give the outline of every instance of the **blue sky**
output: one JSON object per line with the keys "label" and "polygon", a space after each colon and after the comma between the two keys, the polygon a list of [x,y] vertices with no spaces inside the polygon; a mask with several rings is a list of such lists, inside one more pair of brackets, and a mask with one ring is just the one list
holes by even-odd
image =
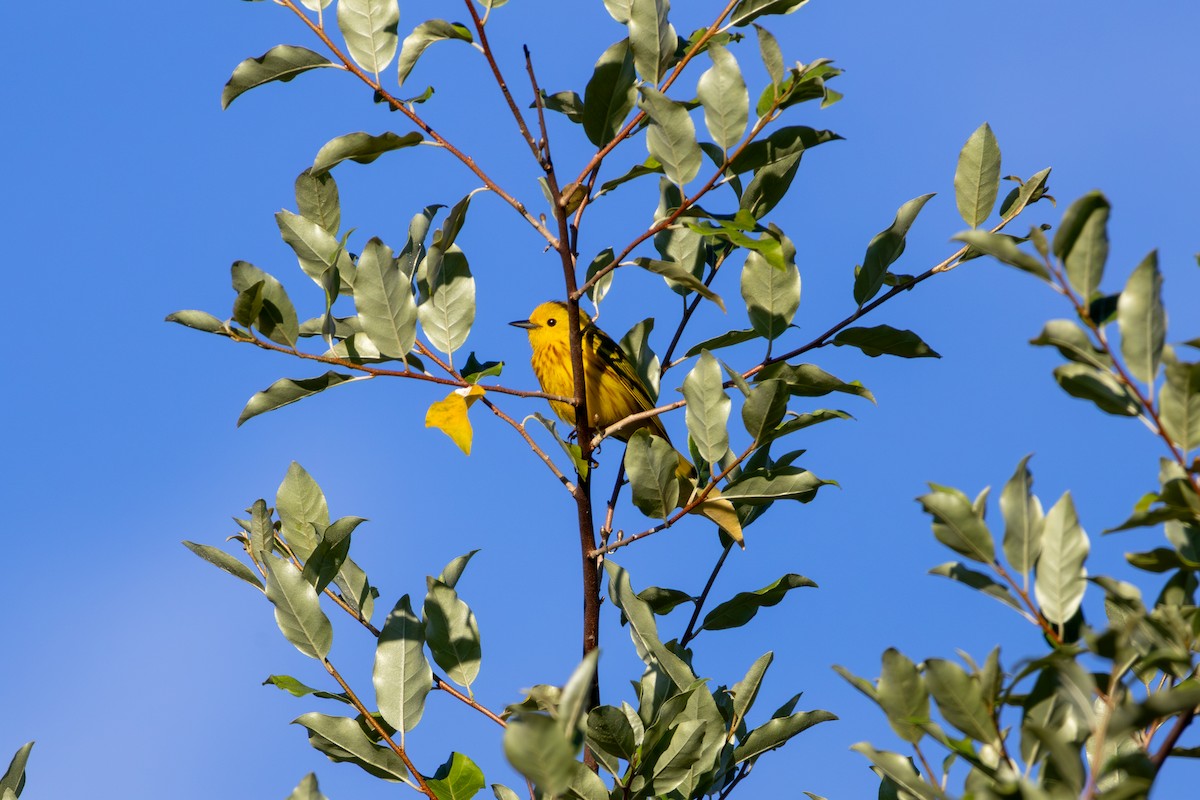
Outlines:
{"label": "blue sky", "polygon": [[[68,797],[99,788],[129,797],[283,797],[312,769],[330,798],[382,797],[391,790],[313,751],[290,719],[321,706],[258,684],[274,672],[321,684],[325,673],[280,638],[267,602],[184,551],[181,538],[219,544],[254,498],[271,497],[293,459],[322,484],[335,514],[369,517],[354,546],[389,605],[459,553],[482,547],[459,587],[481,622],[485,656],[478,697],[498,709],[535,683],[562,683],[578,656],[577,545],[566,495],[508,431],[478,413],[476,449],[469,459],[421,421],[437,390],[404,382],[366,381],[233,427],[245,399],[278,378],[315,374],[289,360],[161,322],[180,307],[229,314],[228,264],[244,258],[277,275],[312,315],[319,301],[279,236],[271,214],[294,205],[291,183],[327,139],[353,131],[409,130],[348,76],[331,70],[250,92],[222,113],[219,92],[236,63],[282,42],[317,47],[289,13],[271,3],[161,3],[142,0],[82,12],[64,5],[19,4],[9,11],[9,78],[0,84],[8,181],[2,202],[15,244],[10,284],[19,301],[4,393],[8,587],[0,615],[7,656],[0,667],[0,758],[35,738],[28,797]],[[1154,530],[1101,538],[1155,482],[1160,447],[1137,422],[1107,417],[1058,391],[1049,373],[1059,357],[1027,345],[1046,319],[1069,315],[1064,303],[1034,280],[981,259],[919,287],[867,319],[918,331],[944,358],[896,362],[825,348],[813,360],[842,378],[862,380],[880,404],[838,400],[857,419],[813,429],[803,465],[842,484],[808,505],[773,509],[719,577],[717,597],[760,587],[791,570],[816,580],[741,630],[705,633],[696,642],[699,672],[731,684],[763,650],[777,651],[759,702],[764,713],[801,690],[801,707],[831,709],[842,721],[812,729],[757,767],[743,796],[792,796],[799,787],[833,798],[873,796],[876,781],[850,743],[897,747],[881,715],[830,670],[834,662],[873,678],[883,649],[896,645],[915,659],[1002,648],[1007,663],[1040,650],[1040,636],[1004,608],[925,572],[949,558],[913,501],[929,480],[976,491],[1001,485],[1028,452],[1044,505],[1070,488],[1092,542],[1091,570],[1133,579],[1120,554],[1159,546]],[[953,251],[947,239],[964,227],[954,208],[952,178],[960,145],[985,120],[998,135],[1006,174],[1029,175],[1048,165],[1059,210],[1040,204],[1028,219],[1053,222],[1069,200],[1098,187],[1112,200],[1109,291],[1153,248],[1159,248],[1174,341],[1195,337],[1200,163],[1196,150],[1199,11],[1185,4],[820,2],[768,23],[790,61],[835,58],[844,101],[825,111],[803,105],[789,121],[833,129],[847,138],[807,154],[791,197],[771,215],[796,242],[804,286],[796,335],[815,334],[851,311],[852,268],[904,200],[938,191],[916,224],[897,272],[921,272]],[[508,362],[504,382],[533,389],[525,336],[503,324],[561,292],[557,262],[502,202],[478,195],[462,237],[482,298],[468,350]],[[447,42],[428,51],[409,83],[439,88],[422,112],[462,149],[487,152],[487,167],[532,207],[541,203],[535,173],[479,58],[461,44]],[[597,4],[512,3],[495,14],[489,35],[515,90],[524,91],[519,45],[529,43],[546,88],[582,90],[596,55],[623,34]],[[400,246],[408,217],[430,202],[451,204],[479,184],[457,164],[423,147],[337,170],[346,225]],[[618,554],[639,588],[651,584],[699,591],[719,550],[712,534],[685,525]],[[455,748],[471,755],[491,780],[511,783],[494,731],[446,698],[436,697],[411,747],[430,771]],[[657,278],[619,273],[601,323],[614,335],[674,299]],[[594,210],[583,251],[626,242],[655,204],[634,186]],[[626,635],[607,614],[604,641],[605,701],[630,699],[626,681],[638,672]],[[354,683],[369,689],[371,642],[348,625],[337,626],[334,656]],[[555,119],[555,160],[572,176],[590,153],[578,129]],[[706,308],[697,324],[708,334],[746,325],[735,281],[727,282],[728,318]],[[459,3],[408,4],[401,11],[404,32],[428,16],[463,17]],[[1168,766],[1164,797],[1197,780],[1194,764]],[[646,156],[633,142],[614,154],[608,177]],[[712,14],[678,2],[681,31]],[[530,400],[504,404],[520,416],[546,408]],[[754,77],[755,47],[733,51]],[[676,635],[687,622],[678,613],[662,623]],[[667,375],[664,395],[678,387],[683,372]]]}

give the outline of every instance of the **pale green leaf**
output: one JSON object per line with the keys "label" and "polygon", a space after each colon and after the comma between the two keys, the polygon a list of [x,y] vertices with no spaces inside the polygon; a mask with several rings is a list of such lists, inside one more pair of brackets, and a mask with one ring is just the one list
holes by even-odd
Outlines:
{"label": "pale green leaf", "polygon": [[634,432],[627,445],[624,463],[630,481],[633,504],[646,516],[665,520],[678,503],[679,495],[679,484],[675,474],[678,463],[678,454],[670,443],[642,428]]}
{"label": "pale green leaf", "polygon": [[328,370],[324,375],[306,379],[281,379],[273,383],[265,390],[255,393],[246,404],[237,421],[239,427],[246,421],[256,416],[298,401],[343,383],[363,379]]}
{"label": "pale green leaf", "polygon": [[582,121],[585,134],[592,143],[599,147],[604,146],[616,136],[636,102],[637,94],[635,89],[636,75],[628,39],[623,39],[606,49],[594,66],[593,73],[586,86],[583,100]]}
{"label": "pale green leaf", "polygon": [[650,155],[661,164],[667,177],[677,186],[683,186],[697,176],[703,160],[703,155],[698,143],[694,124],[685,106],[672,100],[650,86],[642,86],[638,105],[651,118],[646,134],[647,147]]}
{"label": "pale green leaf", "polygon": [[722,370],[716,359],[708,351],[703,351],[695,366],[684,380],[682,390],[684,397],[688,402],[686,409],[686,423],[693,442],[701,456],[711,464],[721,460],[729,448],[727,423],[732,403],[725,393],[722,383]]}
{"label": "pale green leaf", "polygon": [[377,78],[395,56],[398,40],[397,30],[400,16],[400,10],[397,0],[339,0],[337,7],[337,21],[351,58],[363,69]]}
{"label": "pale green leaf", "polygon": [[276,622],[284,635],[301,653],[312,658],[323,659],[328,655],[332,641],[332,626],[320,607],[318,595],[312,585],[305,580],[301,572],[290,562],[269,554],[262,563],[267,575],[265,594],[275,607]]}
{"label": "pale green leaf", "polygon": [[744,134],[748,121],[749,95],[736,59],[724,46],[711,42],[708,47],[708,53],[713,65],[700,76],[697,86],[697,96],[704,110],[706,126],[714,142],[723,150],[727,151],[736,146]]}
{"label": "pale green leaf", "polygon": [[1166,331],[1166,321],[1162,298],[1162,276],[1158,267],[1157,251],[1152,251],[1131,274],[1118,302],[1117,316],[1121,337],[1121,351],[1129,371],[1136,379],[1148,384],[1153,383],[1161,361]]}
{"label": "pale green leaf", "polygon": [[272,81],[287,82],[303,72],[318,68],[338,66],[323,56],[305,48],[286,45],[277,45],[259,57],[244,60],[236,67],[222,92],[221,103],[223,109],[228,107],[233,100],[248,90]]}
{"label": "pale green leaf", "polygon": [[464,25],[434,18],[420,24],[404,39],[398,61],[398,84],[403,84],[425,50],[433,43],[444,40],[458,40],[470,43],[474,41],[470,30]]}
{"label": "pale green leaf", "polygon": [[426,697],[432,688],[432,671],[424,653],[425,625],[412,610],[409,595],[403,595],[389,614],[380,632],[374,660],[373,679],[379,712],[387,722],[399,731],[406,732],[415,728],[423,714]]}
{"label": "pale green leaf", "polygon": [[960,214],[968,226],[975,229],[990,215],[998,196],[1001,166],[1001,155],[997,141],[989,125],[985,122],[970,136],[960,152],[954,182],[957,206]]}
{"label": "pale green leaf", "polygon": [[468,688],[478,675],[481,659],[481,649],[479,629],[474,614],[465,602],[460,599],[456,591],[440,581],[433,581],[426,596],[423,610],[426,640],[436,663],[444,670],[450,679]]}
{"label": "pale green leaf", "polygon": [[1035,593],[1041,613],[1050,623],[1064,625],[1081,605],[1087,583],[1087,571],[1084,565],[1090,547],[1088,538],[1080,523],[1069,491],[1048,511],[1045,517],[1041,552],[1036,563]]}
{"label": "pale green leaf", "polygon": [[423,141],[422,135],[414,131],[401,136],[392,132],[385,132],[377,136],[361,132],[356,132],[334,138],[321,147],[314,159],[311,173],[316,176],[323,175],[335,166],[347,160],[362,164],[371,163],[384,153],[418,145]]}

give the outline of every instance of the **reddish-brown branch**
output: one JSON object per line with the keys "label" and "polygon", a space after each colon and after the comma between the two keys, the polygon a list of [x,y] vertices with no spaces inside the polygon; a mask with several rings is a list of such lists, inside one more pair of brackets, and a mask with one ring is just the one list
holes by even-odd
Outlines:
{"label": "reddish-brown branch", "polygon": [[508,88],[507,84],[494,57],[486,32],[485,27],[472,0],[463,0],[472,19],[481,49],[490,67],[497,84],[523,137],[535,158],[540,161],[540,155],[537,143],[531,134],[521,112]]}
{"label": "reddish-brown branch", "polygon": [[367,707],[361,701],[327,658],[322,658],[322,664],[329,673],[339,684],[352,704],[375,731],[401,759],[405,766],[418,783],[419,790],[432,800],[437,800],[437,795],[428,785],[424,777],[415,767],[403,746],[396,743]]}

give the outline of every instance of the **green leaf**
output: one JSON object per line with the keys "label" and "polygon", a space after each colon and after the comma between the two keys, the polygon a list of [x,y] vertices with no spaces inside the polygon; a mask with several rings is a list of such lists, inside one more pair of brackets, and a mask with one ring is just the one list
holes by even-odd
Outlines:
{"label": "green leaf", "polygon": [[244,60],[235,68],[229,80],[222,91],[221,102],[222,109],[227,108],[233,100],[248,90],[272,81],[288,82],[303,72],[322,67],[337,67],[334,63],[319,54],[305,48],[286,45],[280,45],[270,49],[262,56]]}
{"label": "green leaf", "polygon": [[0,791],[11,792],[13,797],[18,797],[24,789],[26,778],[26,768],[30,752],[35,742],[30,741],[20,747],[13,756],[7,769],[0,779]]}
{"label": "green leaf", "polygon": [[928,690],[915,664],[902,653],[894,648],[889,648],[882,654],[882,669],[877,691],[877,701],[888,717],[888,722],[897,735],[906,742],[917,743],[924,737],[924,730],[920,723],[930,720],[930,707]]}
{"label": "green leaf", "polygon": [[338,240],[329,232],[313,221],[285,210],[276,213],[275,217],[283,239],[294,251],[301,268],[319,287],[326,288],[324,279],[329,269],[336,268],[341,279],[349,285],[353,283],[354,267],[349,255]]}
{"label": "green leaf", "polygon": [[968,226],[975,229],[990,216],[998,194],[1001,164],[1001,155],[997,141],[989,125],[985,122],[969,138],[960,152],[954,182],[957,206],[960,214]]}
{"label": "green leaf", "polygon": [[260,590],[264,590],[264,585],[254,573],[245,564],[230,553],[208,545],[200,544],[184,540],[183,545],[200,557],[228,573],[254,586]]}
{"label": "green leaf", "polygon": [[809,0],[742,0],[735,7],[729,18],[729,25],[743,26],[764,15],[783,15],[790,14],[806,4]]}
{"label": "green leaf", "polygon": [[670,99],[657,90],[649,86],[642,86],[638,105],[648,115],[650,122],[646,132],[647,147],[650,155],[661,164],[666,175],[675,186],[683,186],[697,176],[703,159],[702,152],[697,141],[694,125],[685,106]]}
{"label": "green leaf", "polygon": [[259,498],[246,511],[251,514],[251,519],[247,521],[236,520],[248,534],[248,541],[250,553],[253,559],[260,562],[272,553],[275,547],[275,532],[270,510],[266,505],[265,500]]}
{"label": "green leaf", "polygon": [[337,7],[337,21],[350,55],[361,68],[377,78],[395,56],[397,46],[400,11],[397,0],[339,0]]}
{"label": "green leaf", "polygon": [[793,415],[791,411],[783,423],[764,434],[764,438],[759,442],[760,446],[789,435],[794,432],[820,423],[837,419],[852,419],[851,415],[843,411],[827,409],[817,409],[812,412]]}
{"label": "green leaf", "polygon": [[253,265],[243,261],[235,261],[231,268],[233,288],[240,293],[248,290],[258,283],[262,284],[261,294],[262,304],[251,324],[258,328],[266,337],[279,344],[294,348],[299,338],[299,323],[296,311],[284,288],[277,279]]}
{"label": "green leaf", "polygon": [[624,458],[624,465],[629,477],[634,505],[646,516],[665,520],[679,502],[679,485],[675,473],[678,463],[678,454],[670,443],[643,428],[636,431],[629,439]]}
{"label": "green leaf", "polygon": [[277,492],[275,505],[281,524],[280,532],[293,552],[302,560],[306,560],[320,541],[314,531],[324,531],[330,524],[327,502],[318,484],[304,468],[296,462],[292,462]]}
{"label": "green leaf", "polygon": [[181,310],[170,314],[165,317],[165,321],[172,322],[201,331],[228,336],[229,334],[224,323],[216,317],[204,311],[192,310]]}
{"label": "green leaf", "polygon": [[398,62],[398,84],[403,84],[425,50],[433,43],[444,40],[458,40],[470,43],[474,41],[470,29],[459,23],[453,23],[443,20],[436,19],[426,21],[417,26],[403,41]]}
{"label": "green leaf", "polygon": [[772,88],[782,83],[784,74],[784,63],[782,53],[777,40],[771,33],[761,26],[754,24],[756,31],[760,54],[766,70],[771,79]]}
{"label": "green leaf", "polygon": [[1172,357],[1166,360],[1163,385],[1159,395],[1159,415],[1166,433],[1185,452],[1200,446],[1200,364],[1179,362]]}
{"label": "green leaf", "polygon": [[899,330],[887,325],[880,325],[872,327],[855,327],[844,329],[837,334],[832,341],[837,346],[854,346],[868,356],[891,355],[905,358],[940,357],[938,353],[931,348],[915,333],[909,330]]}
{"label": "green leaf", "polygon": [[685,358],[690,358],[699,354],[704,351],[709,351],[742,343],[759,338],[759,334],[754,329],[749,330],[733,330],[696,344],[686,352]]}
{"label": "green leaf", "polygon": [[722,150],[727,151],[735,147],[744,135],[748,121],[749,97],[743,77],[735,58],[725,47],[711,42],[708,47],[708,53],[713,65],[700,76],[697,86],[697,96],[704,110],[706,126],[712,139]]}
{"label": "green leaf", "polygon": [[1140,412],[1140,404],[1128,388],[1109,372],[1079,363],[1071,363],[1058,366],[1053,371],[1054,377],[1064,391],[1077,398],[1089,400],[1106,413],[1127,416],[1137,416]]}
{"label": "green leaf", "polygon": [[345,693],[332,693],[310,687],[293,677],[285,675],[270,675],[261,685],[272,685],[296,697],[302,697],[311,695],[319,698],[335,700],[351,706],[351,701]]}
{"label": "green leaf", "polygon": [[629,621],[630,634],[639,657],[651,668],[659,667],[677,688],[682,689],[692,685],[697,680],[689,666],[677,655],[663,645],[659,638],[653,613],[648,604],[633,591],[627,571],[609,559],[605,559],[604,566],[609,578],[609,598],[617,608],[621,610]]}
{"label": "green leaf", "polygon": [[740,208],[747,211],[756,219],[764,218],[786,195],[796,175],[803,152],[797,152],[772,162],[756,170],[752,179],[742,194],[739,203]]}
{"label": "green leaf", "polygon": [[1030,344],[1043,346],[1048,345],[1053,346],[1065,357],[1070,360],[1095,367],[1105,372],[1111,367],[1112,361],[1108,354],[1093,345],[1087,335],[1079,325],[1069,320],[1049,320],[1037,338],[1030,340]]}
{"label": "green leaf", "polygon": [[[450,250],[444,253],[427,272],[428,294],[422,298],[417,310],[422,329],[434,347],[450,355],[465,343],[474,321],[476,311],[475,282],[464,254],[453,244]],[[430,251],[427,261],[440,250],[435,246]]]}
{"label": "green leaf", "polygon": [[725,312],[725,306],[722,298],[713,291],[684,266],[674,261],[665,261],[643,257],[637,257],[632,260],[634,264],[679,284],[713,302]]}
{"label": "green leaf", "polygon": [[274,604],[276,621],[283,634],[301,653],[312,658],[323,659],[328,655],[332,640],[332,628],[328,619],[320,607],[317,591],[290,562],[272,555],[267,555],[262,563],[267,575],[265,592],[268,599]]}
{"label": "green leaf", "polygon": [[687,602],[694,602],[696,598],[683,591],[669,588],[650,586],[638,593],[638,598],[647,603],[655,615],[664,615],[669,613],[676,607]]}
{"label": "green leaf", "polygon": [[734,750],[733,757],[735,763],[741,763],[781,746],[793,737],[812,726],[823,722],[836,720],[837,716],[825,710],[814,710],[806,712],[798,712],[786,717],[773,719],[753,730],[739,744]]}
{"label": "green leaf", "polygon": [[462,198],[450,209],[442,226],[435,233],[433,239],[433,247],[447,253],[455,242],[464,225],[471,200],[476,193],[482,190],[478,189],[469,193]]}
{"label": "green leaf", "polygon": [[790,466],[769,469],[758,469],[745,471],[722,491],[723,497],[739,505],[757,505],[783,499],[791,499],[806,503],[812,500],[822,485],[837,485],[832,481],[821,479],[807,470]]}
{"label": "green leaf", "polygon": [[[709,248],[705,238],[689,228],[682,226],[675,226],[659,232],[655,235],[653,240],[655,247],[664,260],[676,263],[694,276],[698,281],[703,276]],[[685,296],[691,292],[690,286],[676,283],[670,279],[666,279],[669,286],[678,294]]]}
{"label": "green leaf", "polygon": [[638,75],[652,88],[662,82],[674,61],[678,43],[678,37],[674,28],[668,21],[669,0],[633,0],[629,4],[629,18],[627,23],[631,50]]}
{"label": "green leaf", "polygon": [[1035,594],[1042,615],[1050,622],[1060,626],[1066,624],[1080,607],[1085,592],[1087,573],[1084,563],[1089,551],[1089,540],[1078,519],[1071,495],[1067,491],[1045,516],[1041,552],[1036,563]]}
{"label": "green leaf", "polygon": [[399,756],[389,747],[376,746],[368,736],[363,723],[351,718],[309,712],[295,719],[292,724],[298,724],[309,730],[309,744],[327,756],[331,761],[354,763],[373,776],[392,782],[406,780],[408,772]]}
{"label": "green leaf", "polygon": [[469,800],[485,787],[484,775],[478,766],[468,757],[458,752],[453,752],[448,760],[440,766],[433,776],[427,779],[427,783],[439,800]]}
{"label": "green leaf", "polygon": [[719,630],[739,627],[746,624],[758,613],[759,609],[776,605],[793,589],[803,587],[817,587],[816,583],[806,577],[792,573],[788,573],[767,586],[752,592],[742,592],[717,606],[706,615],[700,627],[701,630]]}
{"label": "green leaf", "polygon": [[989,564],[996,562],[994,542],[981,513],[977,512],[968,498],[959,490],[930,483],[932,492],[917,498],[924,508],[934,519],[932,526],[935,538],[959,554],[976,561]]}
{"label": "green leaf", "polygon": [[390,725],[403,733],[414,729],[423,715],[426,697],[432,688],[432,670],[424,654],[425,626],[411,608],[410,599],[407,594],[401,597],[387,617],[379,635],[374,661],[373,678],[379,712]]}
{"label": "green leaf", "polygon": [[[583,100],[575,91],[564,91],[549,95],[542,89],[541,96],[543,107],[548,110],[563,114],[570,121],[577,124],[583,124]],[[531,104],[531,109],[536,104]]]}
{"label": "green leaf", "polygon": [[766,671],[772,662],[774,655],[771,651],[759,657],[751,666],[742,680],[735,684],[728,692],[732,696],[734,717],[731,727],[737,727],[745,718],[757,697]]}
{"label": "green leaf", "polygon": [[742,408],[742,420],[755,445],[761,445],[784,418],[790,396],[786,384],[779,380],[767,380],[758,383],[747,397]]}
{"label": "green leaf", "polygon": [[294,192],[300,214],[323,228],[332,235],[336,236],[340,227],[341,219],[339,191],[331,174],[315,174],[310,167],[299,174],[294,182]]}
{"label": "green leaf", "polygon": [[607,48],[596,63],[591,77],[586,85],[583,102],[582,119],[585,135],[597,147],[603,147],[616,136],[636,102],[637,96],[635,88],[636,76],[631,48],[627,37]]}
{"label": "green leaf", "polygon": [[669,728],[656,747],[649,750],[639,765],[640,771],[648,775],[652,793],[657,797],[666,796],[677,790],[697,763],[702,750],[705,730],[701,720],[684,720]]}
{"label": "green leaf", "polygon": [[319,791],[318,782],[314,773],[308,773],[301,781],[286,800],[328,800],[328,798]]}
{"label": "green leaf", "polygon": [[1137,379],[1149,384],[1153,383],[1161,362],[1166,330],[1165,312],[1162,301],[1162,276],[1158,267],[1157,252],[1152,250],[1131,274],[1118,302],[1117,318],[1121,335],[1121,351],[1130,373]]}
{"label": "green leaf", "polygon": [[[436,580],[440,581],[451,588],[455,588],[470,561],[480,550],[474,549],[451,560],[443,569]],[[432,585],[430,580],[427,579],[427,584]]]}
{"label": "green leaf", "polygon": [[239,427],[246,421],[256,416],[298,401],[340,384],[363,379],[349,375],[330,371],[319,377],[303,379],[280,379],[264,390],[254,394],[247,403],[237,421]]}
{"label": "green leaf", "polygon": [[[582,451],[580,445],[565,440],[558,434],[556,422],[547,418],[539,412],[535,412],[530,416],[543,425],[551,434],[567,456],[578,474],[584,476],[588,474],[590,465],[582,459]],[[522,427],[526,427],[529,418],[522,422]]]}
{"label": "green leaf", "polygon": [[977,676],[970,675],[956,663],[941,659],[928,659],[925,663],[925,677],[928,688],[945,720],[969,737],[983,743],[992,744],[999,742],[999,736],[984,700],[982,688]]}
{"label": "green leaf", "polygon": [[993,257],[1005,264],[1009,265],[1049,282],[1050,276],[1048,269],[1041,261],[1020,249],[1013,237],[981,230],[973,230],[960,233],[951,238],[967,244],[974,250]]}
{"label": "green leaf", "polygon": [[1032,476],[1027,466],[1030,456],[1026,455],[1019,463],[1013,475],[1006,484],[1001,494],[999,502],[1005,522],[1003,549],[1008,562],[1014,570],[1023,575],[1027,574],[1032,570],[1040,552],[1044,523],[1044,515],[1040,500],[1032,494]]}
{"label": "green leaf", "polygon": [[424,140],[420,133],[412,132],[402,135],[391,132],[385,132],[377,136],[371,135],[365,132],[356,132],[334,138],[321,147],[316,156],[311,171],[314,176],[324,175],[335,166],[347,160],[362,164],[372,163],[384,153],[418,145]]}
{"label": "green leaf", "polygon": [[619,709],[612,706],[600,706],[588,712],[587,723],[588,743],[592,746],[612,755],[625,760],[631,760],[636,753],[637,745],[633,729],[626,715]]}
{"label": "green leaf", "polygon": [[633,0],[603,0],[606,9],[616,22],[622,25],[627,24],[630,18],[630,8]]}
{"label": "green leaf", "polygon": [[[606,248],[595,257],[587,268],[585,279],[588,283],[600,271],[613,263],[615,256],[612,248]],[[587,292],[589,299],[598,306],[608,292],[613,280],[614,272],[610,270],[593,285]]]}
{"label": "green leaf", "polygon": [[651,316],[635,324],[627,331],[617,344],[635,366],[639,377],[645,387],[649,390],[651,397],[657,397],[659,390],[660,366],[658,357],[649,346],[649,337],[654,327],[654,320]]}
{"label": "green leaf", "polygon": [[765,368],[755,375],[755,381],[760,382],[771,379],[779,379],[785,381],[792,395],[809,397],[822,396],[835,391],[861,396],[875,403],[873,394],[857,381],[846,383],[812,364],[793,365],[782,362],[778,362]]}
{"label": "green leaf", "polygon": [[479,672],[481,657],[480,635],[474,614],[454,589],[439,581],[432,581],[424,603],[425,633],[427,643],[436,663],[444,670],[449,678],[469,689]]}
{"label": "green leaf", "polygon": [[1068,280],[1084,301],[1089,301],[1099,287],[1108,253],[1107,222],[1111,205],[1102,194],[1094,191],[1075,201],[1064,214],[1052,243],[1053,253],[1065,264]]}
{"label": "green leaf", "polygon": [[729,448],[727,423],[732,403],[724,392],[721,368],[716,359],[707,351],[703,351],[695,366],[689,373],[683,383],[682,392],[688,403],[686,407],[686,422],[689,433],[700,455],[711,464],[721,460]]}
{"label": "green leaf", "polygon": [[874,297],[883,284],[888,267],[898,259],[905,249],[905,237],[912,224],[923,207],[934,194],[926,194],[909,201],[900,207],[891,226],[873,237],[867,248],[862,267],[855,279],[854,292],[854,301],[861,306]]}
{"label": "green leaf", "polygon": [[360,326],[382,354],[392,358],[403,358],[413,348],[416,338],[417,313],[411,282],[400,270],[390,248],[377,238],[371,238],[358,258],[354,298]]}
{"label": "green leaf", "polygon": [[[1014,218],[1028,205],[1046,196],[1046,183],[1052,168],[1045,168],[1021,184],[1019,188],[1012,190],[1001,205],[1000,214],[1003,219],[1010,220]],[[1044,238],[1040,228],[1034,228],[1038,233],[1032,238]]]}
{"label": "green leaf", "polygon": [[737,156],[729,166],[729,172],[739,174],[751,171],[758,171],[764,167],[786,161],[795,155],[824,143],[842,139],[839,135],[829,130],[818,130],[805,126],[788,126],[776,130],[764,139],[759,139],[748,144]]}
{"label": "green leaf", "polygon": [[555,721],[546,715],[538,713],[518,715],[509,720],[503,736],[504,753],[509,762],[517,771],[535,784],[541,791],[553,796],[561,794],[571,783],[576,747],[563,733]]}
{"label": "green leaf", "polygon": [[497,783],[491,785],[494,794],[495,800],[521,800],[520,796],[515,792],[506,786]]}
{"label": "green leaf", "polygon": [[782,269],[771,265],[763,255],[753,251],[747,254],[741,275],[741,291],[753,329],[760,335],[772,341],[788,329],[799,306],[801,291],[801,279],[799,271],[794,262],[795,249],[790,240],[783,237],[784,263]]}
{"label": "green leaf", "polygon": [[[892,752],[875,750],[869,743],[862,742],[852,745],[850,749],[862,754],[874,765],[873,769],[884,779],[879,795],[880,800],[890,797],[902,798],[909,800],[910,796],[922,800],[941,800],[946,797],[944,793],[932,786],[922,778],[910,758]],[[889,782],[896,785],[891,787],[893,794],[884,794]],[[896,789],[902,789],[909,794],[899,794]]]}

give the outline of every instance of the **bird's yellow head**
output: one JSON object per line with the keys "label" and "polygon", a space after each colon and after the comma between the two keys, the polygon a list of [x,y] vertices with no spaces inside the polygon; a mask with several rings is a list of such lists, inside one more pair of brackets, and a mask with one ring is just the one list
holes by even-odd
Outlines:
{"label": "bird's yellow head", "polygon": [[[535,351],[546,347],[567,346],[569,340],[568,331],[568,312],[566,304],[560,301],[550,301],[541,304],[535,308],[528,319],[511,322],[510,324],[527,330],[530,343]],[[580,325],[581,329],[592,323],[590,316],[580,309]]]}

